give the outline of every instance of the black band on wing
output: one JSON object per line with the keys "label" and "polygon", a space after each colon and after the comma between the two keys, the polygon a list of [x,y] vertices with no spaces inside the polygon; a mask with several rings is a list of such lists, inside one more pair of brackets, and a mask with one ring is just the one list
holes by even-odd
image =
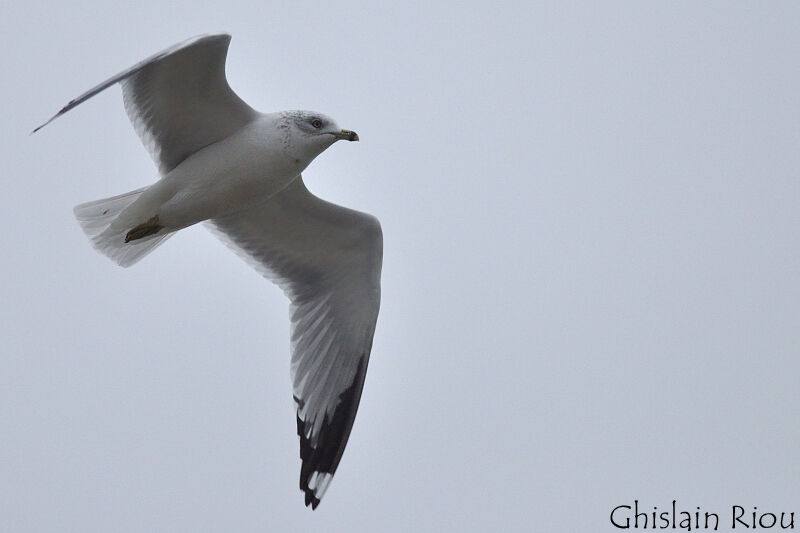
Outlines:
{"label": "black band on wing", "polygon": [[[300,488],[305,494],[305,505],[316,509],[320,502],[309,485],[310,478],[314,472],[334,474],[340,461],[352,428],[364,384],[367,362],[367,356],[361,356],[353,383],[338,396],[339,402],[330,419],[326,416],[317,438],[317,448],[312,447],[310,441],[305,435],[305,423],[297,416],[297,431],[300,438],[300,455],[302,462],[299,484]],[[295,397],[298,407],[302,408],[302,400]]]}

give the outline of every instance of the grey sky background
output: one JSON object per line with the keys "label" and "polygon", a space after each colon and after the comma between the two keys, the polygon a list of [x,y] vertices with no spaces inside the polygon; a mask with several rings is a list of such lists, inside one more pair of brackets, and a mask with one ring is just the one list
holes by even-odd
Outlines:
{"label": "grey sky background", "polygon": [[[6,2],[0,8],[3,185],[0,332],[0,530],[12,532],[389,531],[610,531],[610,508],[638,499],[644,507],[678,505],[728,514],[731,505],[800,512],[799,408],[800,346],[800,9],[795,2],[657,2],[404,4],[403,3],[143,2]],[[132,269],[121,269],[92,250],[71,214],[75,204],[132,190],[156,180],[157,172],[124,115],[119,88],[112,88],[34,135],[29,131],[90,86],[167,46],[193,35],[221,31],[231,32],[228,79],[240,96],[258,110],[307,109],[323,111],[360,134],[360,144],[340,143],[318,158],[304,175],[310,189],[325,199],[374,214],[382,221],[385,243],[382,306],[361,407],[339,471],[317,512],[306,510],[297,486],[299,459],[289,375],[288,304],[282,294],[201,227],[189,228]]]}

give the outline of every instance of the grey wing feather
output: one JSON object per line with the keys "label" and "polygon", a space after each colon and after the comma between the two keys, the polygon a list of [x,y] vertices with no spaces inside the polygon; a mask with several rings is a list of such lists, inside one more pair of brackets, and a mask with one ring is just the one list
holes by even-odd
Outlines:
{"label": "grey wing feather", "polygon": [[225,63],[231,36],[223,34],[195,37],[166,49],[144,60],[103,82],[72,100],[44,124],[36,128],[35,132],[65,113],[116,83],[122,83],[125,108],[134,127],[162,173],[166,173],[195,151],[228,136],[256,118],[258,114],[232,91],[225,76]]}
{"label": "grey wing feather", "polygon": [[302,460],[300,487],[305,493],[306,505],[317,506],[340,461],[355,418],[367,368],[380,301],[380,274],[382,258],[382,235],[379,223],[374,217],[325,202],[311,194],[299,176],[289,187],[265,203],[242,212],[211,220],[212,229],[262,273],[280,285],[291,301],[292,336],[291,340],[292,360],[291,369]]}

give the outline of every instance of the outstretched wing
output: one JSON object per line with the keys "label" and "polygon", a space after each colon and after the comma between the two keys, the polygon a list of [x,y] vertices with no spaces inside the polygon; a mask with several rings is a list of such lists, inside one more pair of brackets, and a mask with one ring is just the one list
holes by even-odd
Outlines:
{"label": "outstretched wing", "polygon": [[112,77],[72,100],[50,119],[33,131],[37,131],[57,118],[115,83],[121,83],[125,108],[134,127],[162,173],[166,173],[191,154],[208,145],[227,137],[256,118],[258,114],[232,91],[225,76],[225,63],[231,36],[223,34],[195,37],[166,49]]}
{"label": "outstretched wing", "polygon": [[382,235],[380,225],[374,217],[323,201],[310,193],[299,176],[288,188],[264,203],[244,211],[211,220],[212,229],[263,274],[277,283],[291,300],[292,333],[291,338],[292,362],[291,366],[301,458],[300,488],[304,491],[306,504],[316,508],[339,464],[355,418],[365,378],[380,301],[380,275],[382,259]]}

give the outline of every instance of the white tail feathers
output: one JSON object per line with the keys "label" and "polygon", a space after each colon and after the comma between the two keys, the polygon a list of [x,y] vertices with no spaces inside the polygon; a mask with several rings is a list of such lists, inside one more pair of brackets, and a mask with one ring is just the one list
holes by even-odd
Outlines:
{"label": "white tail feathers", "polygon": [[123,267],[131,266],[158,246],[172,234],[163,230],[159,233],[126,243],[125,238],[127,232],[139,223],[143,222],[150,216],[137,216],[136,209],[133,205],[148,187],[140,189],[117,196],[81,204],[74,208],[74,213],[80,225],[96,249]]}

